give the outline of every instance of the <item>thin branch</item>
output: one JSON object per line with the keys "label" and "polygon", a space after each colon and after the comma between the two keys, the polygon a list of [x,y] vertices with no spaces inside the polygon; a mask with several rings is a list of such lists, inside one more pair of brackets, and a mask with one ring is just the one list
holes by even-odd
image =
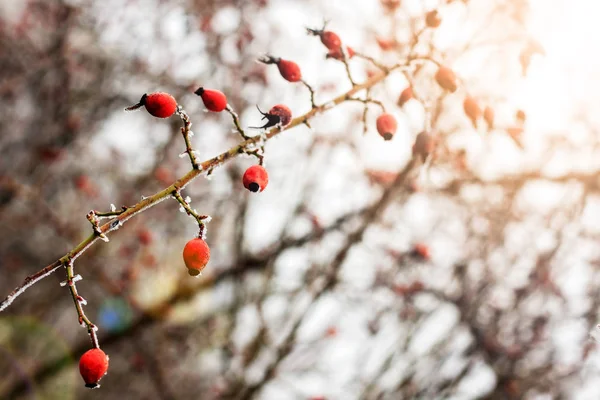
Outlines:
{"label": "thin branch", "polygon": [[182,197],[178,189],[173,192],[173,197],[179,202],[187,214],[188,215],[193,217],[197,222],[199,226],[199,237],[202,238],[204,237],[206,220],[210,218],[208,215],[199,215],[195,210],[191,208],[187,200]]}
{"label": "thin branch", "polygon": [[81,275],[74,275],[73,261],[69,261],[66,265],[67,280],[61,283],[61,286],[68,286],[76,308],[79,320],[79,324],[86,327],[94,348],[99,348],[98,338],[96,333],[97,329],[96,325],[91,322],[84,312],[83,307],[86,303],[85,299],[79,295],[76,286],[77,281],[81,280]]}
{"label": "thin branch", "polygon": [[187,153],[190,159],[192,166],[194,170],[198,170],[199,168],[195,153],[191,145],[190,137],[194,135],[191,130],[192,123],[188,115],[182,107],[178,105],[177,109],[177,113],[185,125],[181,128],[181,132],[185,141],[186,149],[185,153]]}
{"label": "thin branch", "polygon": [[308,84],[303,78],[301,81],[304,86],[309,90],[310,94],[311,106],[312,108],[316,108],[317,107],[315,101],[315,91],[310,84]]}
{"label": "thin branch", "polygon": [[[144,198],[139,202],[128,208],[114,219],[98,227],[100,234],[94,233],[85,239],[60,259],[34,274],[28,277],[0,303],[0,311],[6,309],[18,296],[35,283],[48,275],[56,269],[70,260],[73,261],[82,254],[98,240],[101,234],[105,235],[118,229],[131,218],[149,208],[154,206],[172,195],[175,190],[181,190],[202,173],[213,169],[234,158],[239,154],[247,152],[261,140],[269,140],[284,131],[289,130],[299,125],[304,124],[311,118],[328,110],[346,101],[350,97],[362,90],[372,87],[386,78],[390,73],[383,72],[374,76],[363,83],[353,87],[347,92],[326,103],[313,108],[305,114],[294,119],[285,127],[275,127],[264,135],[255,136],[235,146],[223,153],[199,164],[195,163],[195,156],[190,146],[188,152],[194,168],[165,189],[149,197]],[[188,115],[180,109],[178,113],[186,125],[182,130],[188,132],[191,125]],[[187,145],[190,138],[184,133]]]}
{"label": "thin branch", "polygon": [[229,104],[228,104],[226,108],[226,110],[232,117],[234,125],[238,133],[242,136],[243,140],[247,140],[251,137],[247,135],[246,134],[242,128],[237,114]]}

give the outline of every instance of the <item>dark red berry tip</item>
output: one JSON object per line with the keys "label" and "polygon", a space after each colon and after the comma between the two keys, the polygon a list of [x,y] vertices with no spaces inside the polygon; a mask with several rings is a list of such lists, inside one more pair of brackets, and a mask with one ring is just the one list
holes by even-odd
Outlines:
{"label": "dark red berry tip", "polygon": [[254,182],[252,182],[251,184],[250,182],[248,189],[252,192],[258,192],[260,188],[260,185],[258,183]]}

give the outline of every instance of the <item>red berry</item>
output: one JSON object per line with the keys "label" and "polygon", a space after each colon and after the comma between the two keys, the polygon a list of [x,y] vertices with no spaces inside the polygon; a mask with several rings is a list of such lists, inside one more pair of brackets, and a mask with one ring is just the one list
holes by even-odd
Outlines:
{"label": "red berry", "polygon": [[200,86],[194,93],[202,98],[204,104],[207,109],[214,112],[220,112],[224,110],[227,106],[227,99],[225,95],[221,92],[216,90],[206,89]]}
{"label": "red berry", "polygon": [[320,36],[321,42],[330,50],[335,50],[340,48],[342,43],[341,40],[337,34],[333,32],[329,31],[321,31]]}
{"label": "red berry", "polygon": [[157,93],[144,94],[138,103],[125,109],[128,111],[135,110],[145,105],[146,110],[152,115],[159,118],[167,118],[174,114],[177,108],[177,102],[170,94],[162,92],[155,92]]}
{"label": "red berry", "polygon": [[301,80],[302,76],[300,68],[295,62],[274,57],[268,55],[258,60],[261,62],[268,64],[276,64],[283,78],[290,82],[297,82]]}
{"label": "red berry", "polygon": [[403,90],[398,100],[398,105],[401,107],[411,99],[414,97],[412,87],[409,86]]}
{"label": "red berry", "polygon": [[426,25],[431,28],[435,28],[439,27],[441,23],[441,19],[438,14],[438,10],[433,10],[429,12],[426,15],[425,22],[426,20]]}
{"label": "red berry", "polygon": [[107,372],[109,364],[109,358],[100,348],[95,348],[89,350],[82,355],[79,362],[79,367],[80,373],[86,384],[85,387],[92,388],[100,387],[98,383],[100,380]]}
{"label": "red berry", "polygon": [[397,122],[394,116],[390,114],[385,113],[378,117],[376,123],[377,128],[379,135],[383,137],[385,141],[391,140],[396,132],[397,128]]}
{"label": "red berry", "polygon": [[464,101],[463,105],[464,111],[467,116],[471,121],[474,127],[476,127],[477,121],[481,114],[481,110],[477,102],[473,97],[467,96]]}
{"label": "red berry", "polygon": [[449,68],[442,66],[440,66],[435,76],[436,81],[442,88],[451,92],[455,92],[457,89],[456,76],[453,71]]}
{"label": "red berry", "polygon": [[413,251],[413,255],[414,255],[421,258],[425,260],[429,260],[430,258],[430,251],[428,246],[422,243],[418,243],[414,245]]}
{"label": "red berry", "polygon": [[494,120],[495,114],[494,116],[494,111],[491,107],[487,106],[484,110],[483,114],[484,120],[485,120],[487,124],[489,129],[493,129],[494,124]]}
{"label": "red berry", "polygon": [[331,31],[325,31],[323,27],[323,29],[315,29],[307,28],[307,32],[311,35],[320,37],[321,41],[330,51],[334,51],[339,49],[342,44],[341,40],[337,34]]}
{"label": "red berry", "polygon": [[253,165],[246,170],[243,176],[243,183],[244,187],[252,192],[262,192],[266,187],[268,183],[268,174],[264,167],[260,165]]}
{"label": "red berry", "polygon": [[192,276],[198,275],[205,267],[209,261],[210,257],[210,249],[205,241],[200,238],[194,238],[186,243],[183,252],[184,263],[188,269],[188,273]]}
{"label": "red berry", "polygon": [[395,40],[383,38],[384,37],[377,37],[376,39],[377,43],[381,50],[385,51],[389,51],[395,49],[397,44]]}
{"label": "red berry", "polygon": [[147,245],[151,244],[153,240],[153,236],[151,232],[147,229],[144,228],[139,231],[138,232],[137,237],[139,241],[142,245]]}
{"label": "red berry", "polygon": [[331,50],[327,53],[326,58],[332,58],[338,60],[342,60],[345,58],[352,58],[355,54],[354,50],[350,47],[346,45],[346,55],[344,55],[342,47],[336,48],[338,49]]}

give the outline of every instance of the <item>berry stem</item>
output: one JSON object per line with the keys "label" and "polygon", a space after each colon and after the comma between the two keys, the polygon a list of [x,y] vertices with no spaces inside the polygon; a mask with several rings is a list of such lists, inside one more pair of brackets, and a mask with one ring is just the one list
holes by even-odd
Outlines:
{"label": "berry stem", "polygon": [[237,114],[229,104],[228,105],[227,103],[226,110],[232,117],[234,125],[236,129],[243,139],[243,140],[247,140],[250,139],[250,136],[246,135],[244,131],[241,126],[238,115]]}
{"label": "berry stem", "polygon": [[86,327],[94,348],[99,348],[99,344],[96,331],[97,331],[96,325],[91,322],[84,312],[83,307],[84,300],[78,293],[76,286],[76,281],[74,273],[74,265],[72,260],[68,260],[65,265],[67,276],[67,283],[74,302],[80,323],[81,324],[85,324]]}
{"label": "berry stem", "polygon": [[191,163],[194,170],[198,170],[199,166],[193,149],[191,144],[190,135],[190,129],[192,124],[190,119],[188,115],[181,106],[177,106],[177,113],[181,119],[184,125],[181,129],[182,134],[185,142],[186,147],[186,151],[184,151],[188,154]]}
{"label": "berry stem", "polygon": [[205,228],[205,224],[204,220],[210,217],[207,215],[199,215],[196,211],[192,209],[187,201],[181,196],[180,191],[177,189],[173,191],[173,197],[179,202],[186,212],[186,214],[195,218],[199,226],[200,230],[200,237],[202,237]]}
{"label": "berry stem", "polygon": [[301,81],[304,86],[309,90],[310,94],[311,106],[313,109],[317,107],[315,101],[315,91],[310,84],[308,84],[303,78]]}

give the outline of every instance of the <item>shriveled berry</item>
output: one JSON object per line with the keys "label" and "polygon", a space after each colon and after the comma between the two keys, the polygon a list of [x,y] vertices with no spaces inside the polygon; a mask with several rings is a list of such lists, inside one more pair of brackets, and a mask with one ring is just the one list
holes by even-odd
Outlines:
{"label": "shriveled berry", "polygon": [[290,82],[297,82],[301,80],[302,76],[300,68],[295,62],[278,58],[268,55],[267,55],[262,58],[259,61],[266,64],[276,64],[283,78]]}
{"label": "shriveled berry", "polygon": [[220,112],[224,110],[227,106],[227,99],[225,95],[221,92],[217,90],[207,89],[200,87],[194,93],[202,98],[204,104],[207,109],[214,112]]}
{"label": "shriveled berry", "polygon": [[455,73],[449,68],[441,65],[436,73],[435,79],[440,86],[441,87],[446,90],[453,93],[457,90],[457,86],[456,77]]}
{"label": "shriveled berry", "polygon": [[477,102],[473,97],[467,96],[463,103],[463,108],[466,115],[469,118],[475,128],[477,125],[477,120],[481,115],[481,110]]}
{"label": "shriveled berry", "polygon": [[435,28],[439,27],[441,23],[441,19],[437,10],[432,10],[427,13],[425,18],[426,24],[427,26],[431,28]]}
{"label": "shriveled berry", "polygon": [[253,165],[246,170],[243,176],[243,183],[244,187],[252,192],[262,192],[266,187],[268,183],[268,174],[265,168],[260,165]]}
{"label": "shriveled berry", "polygon": [[413,91],[411,86],[408,86],[408,87],[404,89],[399,97],[398,101],[398,105],[401,107],[411,99],[414,98]]}
{"label": "shriveled berry", "polygon": [[381,115],[377,119],[376,124],[378,133],[382,137],[387,141],[392,139],[397,130],[397,122],[394,116],[390,114],[386,113]]}
{"label": "shriveled berry", "polygon": [[109,364],[109,358],[100,348],[95,348],[89,350],[82,355],[79,362],[79,367],[80,373],[85,382],[87,388],[95,388],[99,387],[99,382],[101,379],[107,372]]}
{"label": "shriveled berry", "polygon": [[267,122],[261,127],[250,127],[256,129],[264,129],[269,128],[275,126],[279,124],[281,127],[285,127],[291,122],[292,116],[291,110],[287,106],[282,104],[279,104],[274,106],[270,109],[268,113],[264,113],[257,107],[259,111],[263,115],[263,119],[267,119]]}
{"label": "shriveled berry", "polygon": [[186,243],[183,252],[183,256],[184,262],[188,270],[189,275],[196,276],[205,268],[209,261],[210,257],[210,248],[204,240],[200,238],[194,238]]}
{"label": "shriveled berry", "polygon": [[151,115],[160,118],[168,118],[176,112],[177,108],[177,102],[170,94],[162,92],[156,92],[149,94],[144,94],[138,103],[127,108],[124,110],[130,111],[138,109],[143,106],[144,106]]}

